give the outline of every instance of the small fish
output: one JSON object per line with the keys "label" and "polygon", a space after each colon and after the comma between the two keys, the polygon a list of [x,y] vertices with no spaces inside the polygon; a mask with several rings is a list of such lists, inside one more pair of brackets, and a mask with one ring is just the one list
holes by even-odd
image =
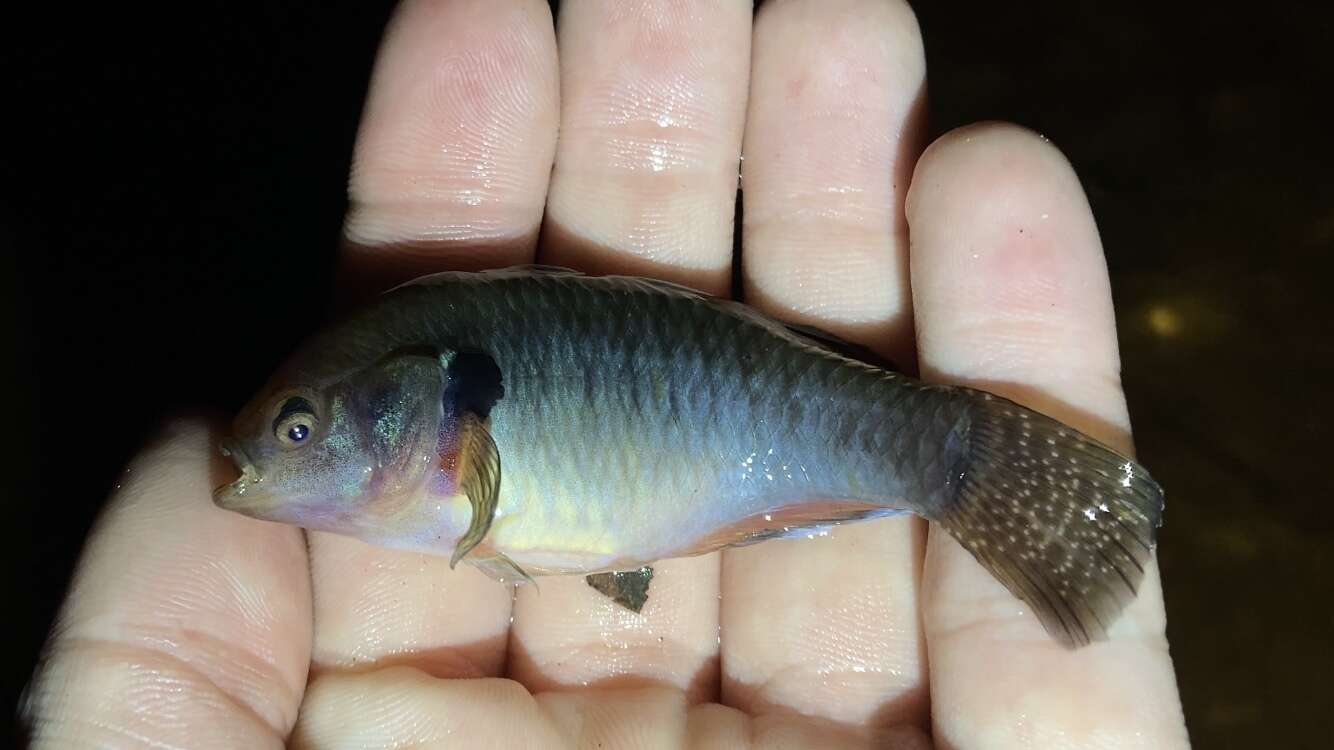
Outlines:
{"label": "small fish", "polygon": [[241,471],[238,479],[214,491],[217,505],[249,516],[355,537],[373,544],[440,554],[516,584],[540,575],[585,573],[594,587],[634,609],[644,604],[652,562],[776,538],[804,536],[835,524],[911,512],[939,523],[1034,613],[1057,640],[1071,648],[1099,640],[1134,596],[1154,547],[1163,505],[1161,489],[1142,467],[1072,428],[995,395],[967,388],[926,384],[848,354],[857,350],[814,329],[786,326],[745,306],[665,282],[631,277],[592,277],[561,269],[526,267],[479,273],[441,273],[396,288],[303,344],[238,416],[222,449]]}

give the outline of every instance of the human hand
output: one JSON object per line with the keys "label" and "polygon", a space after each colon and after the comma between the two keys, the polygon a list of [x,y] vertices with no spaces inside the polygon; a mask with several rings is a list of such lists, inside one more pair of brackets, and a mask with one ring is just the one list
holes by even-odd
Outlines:
{"label": "human hand", "polygon": [[[573,576],[511,591],[445,559],[373,548],[353,540],[258,522],[214,509],[209,492],[225,475],[208,425],[181,421],[133,463],[89,542],[29,703],[37,745],[292,747],[715,747],[720,746],[1169,747],[1186,745],[1154,569],[1107,642],[1067,652],[949,537],[910,517],[850,525],[813,540],[782,541],[660,564],[643,615],[623,611]],[[558,46],[545,3],[512,2],[407,2],[389,32],[373,82],[353,171],[343,278],[370,288],[437,269],[532,263],[540,225],[543,263],[664,277],[724,295],[730,289],[738,154],[746,190],[741,281],[748,302],[791,321],[813,323],[920,368],[927,379],[981,385],[1054,415],[1123,451],[1129,447],[1111,304],[1098,236],[1079,183],[1059,153],[1030,132],[986,124],[948,134],[922,154],[924,62],[915,24],[906,6],[885,2],[773,2],[752,23],[749,3],[691,6],[663,2],[642,13],[622,3],[564,3]]]}

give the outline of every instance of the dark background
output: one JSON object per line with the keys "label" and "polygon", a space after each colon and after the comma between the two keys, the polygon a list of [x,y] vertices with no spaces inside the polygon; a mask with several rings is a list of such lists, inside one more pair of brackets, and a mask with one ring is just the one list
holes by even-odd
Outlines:
{"label": "dark background", "polygon": [[[1043,132],[1067,153],[1083,179],[1102,230],[1121,326],[1125,380],[1142,458],[1169,490],[1161,547],[1171,641],[1192,736],[1198,747],[1325,747],[1332,736],[1334,516],[1326,383],[1334,382],[1330,257],[1334,247],[1334,138],[1324,112],[1334,84],[1330,6],[1125,3],[1111,0],[1007,4],[966,0],[916,5],[926,42],[933,132],[980,119],[1009,119]],[[30,672],[85,535],[118,469],[165,415],[188,408],[228,410],[245,398],[289,346],[322,316],[342,212],[349,154],[374,52],[392,3],[188,2],[160,11],[127,4],[94,10],[62,5],[51,18],[9,27],[0,235],[11,312],[15,385],[9,391],[6,527],[18,543],[17,598],[5,698],[11,706]]]}

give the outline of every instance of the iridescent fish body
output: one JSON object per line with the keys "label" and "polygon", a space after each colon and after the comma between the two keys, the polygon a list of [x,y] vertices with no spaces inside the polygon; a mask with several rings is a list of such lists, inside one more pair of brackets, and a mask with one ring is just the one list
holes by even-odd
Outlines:
{"label": "iridescent fish body", "polygon": [[252,516],[356,537],[374,544],[441,554],[509,580],[552,574],[633,571],[650,562],[778,537],[804,535],[833,524],[909,512],[937,521],[1016,595],[1028,603],[1053,635],[1068,646],[1100,639],[1135,592],[1151,554],[1162,508],[1162,492],[1141,466],[1058,422],[981,390],[925,384],[845,355],[840,342],[786,326],[747,307],[662,282],[628,277],[591,277],[556,269],[523,268],[492,272],[438,274],[397,288],[305,343],[238,417],[225,447],[242,476],[214,494],[218,505]]}

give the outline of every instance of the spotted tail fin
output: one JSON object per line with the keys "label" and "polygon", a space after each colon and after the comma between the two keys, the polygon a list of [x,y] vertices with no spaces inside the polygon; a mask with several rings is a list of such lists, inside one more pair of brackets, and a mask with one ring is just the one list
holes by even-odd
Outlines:
{"label": "spotted tail fin", "polygon": [[957,484],[951,499],[934,517],[1013,593],[1031,606],[1049,633],[1070,648],[1105,639],[1107,630],[1136,595],[1154,547],[1163,507],[1163,491],[1142,467],[1072,428],[1001,398],[979,393],[971,408],[966,445],[950,478]]}

